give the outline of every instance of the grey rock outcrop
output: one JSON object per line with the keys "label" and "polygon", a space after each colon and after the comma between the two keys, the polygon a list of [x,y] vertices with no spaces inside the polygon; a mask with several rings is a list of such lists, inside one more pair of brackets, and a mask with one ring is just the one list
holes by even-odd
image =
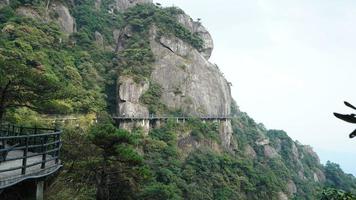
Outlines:
{"label": "grey rock outcrop", "polygon": [[283,192],[279,192],[278,195],[278,199],[281,200],[288,200],[288,196],[284,193]]}
{"label": "grey rock outcrop", "polygon": [[50,7],[51,12],[52,12],[56,13],[57,19],[53,19],[56,21],[57,21],[61,28],[64,33],[70,34],[74,32],[76,32],[76,25],[75,20],[70,13],[69,9],[67,7],[60,3],[56,2],[51,4]]}
{"label": "grey rock outcrop", "polygon": [[[148,117],[149,115],[148,109],[144,106],[140,104],[139,100],[142,95],[147,91],[149,87],[149,83],[143,81],[137,84],[132,78],[124,76],[120,76],[118,83],[118,93],[117,91],[118,97],[118,101],[117,112],[120,117]],[[143,120],[144,121],[126,122],[120,123],[120,127],[127,130],[131,130],[135,127],[139,127],[143,128],[145,133],[148,133],[149,127],[149,121]]]}
{"label": "grey rock outcrop", "polygon": [[118,98],[119,102],[118,108],[118,112],[120,116],[133,117],[146,117],[148,116],[148,112],[147,108],[146,108],[140,104],[139,100],[142,95],[147,91],[149,87],[149,83],[147,82],[136,83],[132,78],[125,76],[121,76],[120,78],[119,76],[118,87]]}
{"label": "grey rock outcrop", "polygon": [[94,3],[94,5],[96,9],[100,9],[102,1],[100,0],[95,0]]}
{"label": "grey rock outcrop", "polygon": [[[173,110],[181,110],[185,113],[195,116],[226,116],[230,115],[231,100],[232,100],[229,84],[217,67],[211,63],[197,50],[190,45],[175,37],[163,36],[158,37],[156,33],[156,29],[152,27],[150,43],[152,51],[156,58],[155,66],[150,78],[162,86],[163,92],[161,100],[169,108]],[[229,148],[231,143],[232,130],[230,122],[227,122],[220,127],[220,136],[224,147]]]}
{"label": "grey rock outcrop", "polygon": [[9,0],[0,0],[0,8],[1,8],[9,4]]}
{"label": "grey rock outcrop", "polygon": [[120,11],[123,11],[138,4],[153,3],[153,1],[151,0],[115,0],[114,7],[115,8]]}
{"label": "grey rock outcrop", "polygon": [[203,40],[204,42],[203,49],[201,50],[201,54],[205,57],[203,58],[209,59],[211,56],[214,46],[213,40],[210,34],[204,26],[198,21],[194,21],[192,18],[185,14],[181,14],[177,16],[178,21],[185,27],[193,33],[194,33],[198,34]]}
{"label": "grey rock outcrop", "polygon": [[220,124],[220,130],[219,130],[221,142],[222,142],[222,146],[226,149],[237,149],[237,147],[233,147],[232,142],[231,142],[233,130],[232,129],[231,122],[229,121],[221,121]]}
{"label": "grey rock outcrop", "polygon": [[317,169],[314,170],[313,177],[315,182],[324,182],[326,179],[325,175],[321,170],[317,168]]}
{"label": "grey rock outcrop", "polygon": [[[195,149],[199,148],[203,146],[205,147],[209,147],[215,151],[216,152],[222,152],[221,147],[216,141],[206,140],[198,141],[191,136],[190,133],[189,131],[185,137],[179,137],[178,142],[178,147],[182,150],[183,154],[182,156],[188,156],[190,152],[191,152]],[[178,133],[178,137],[182,135]]]}
{"label": "grey rock outcrop", "polygon": [[314,158],[317,162],[318,163],[320,163],[320,160],[318,156],[311,146],[307,145],[303,145],[303,148],[305,152]]}
{"label": "grey rock outcrop", "polygon": [[270,158],[275,158],[279,156],[278,152],[272,147],[269,145],[265,145],[264,148],[264,153],[265,157]]}
{"label": "grey rock outcrop", "polygon": [[39,20],[43,21],[43,19],[35,10],[30,7],[21,6],[16,9],[16,13],[19,15],[30,18]]}
{"label": "grey rock outcrop", "polygon": [[76,32],[76,25],[74,17],[71,14],[69,10],[66,6],[59,2],[54,2],[49,5],[49,9],[45,11],[47,12],[41,13],[37,13],[39,12],[29,6],[21,6],[16,9],[16,13],[22,16],[42,21],[43,22],[52,22],[52,21],[56,22],[64,33],[70,34],[74,32]]}
{"label": "grey rock outcrop", "polygon": [[246,145],[245,149],[244,154],[249,157],[254,159],[254,157],[255,159],[257,155],[255,151],[250,145]]}
{"label": "grey rock outcrop", "polygon": [[231,96],[229,84],[216,66],[207,61],[197,50],[188,44],[176,38],[164,37],[157,41],[154,29],[151,34],[151,48],[156,58],[154,65],[154,69],[151,78],[163,87],[162,101],[171,109],[176,110],[180,109],[189,114],[197,116],[226,116],[230,114]]}
{"label": "grey rock outcrop", "polygon": [[279,154],[282,149],[282,142],[278,137],[275,142],[275,145],[274,145],[277,152],[278,152]]}
{"label": "grey rock outcrop", "polygon": [[289,180],[287,184],[287,190],[290,196],[295,195],[293,194],[297,193],[297,187],[295,183],[291,180]]}
{"label": "grey rock outcrop", "polygon": [[[232,99],[230,89],[230,85],[218,68],[218,67],[207,60],[210,56],[213,47],[211,36],[201,24],[193,21],[185,15],[179,18],[181,23],[193,32],[201,34],[206,44],[207,49],[211,48],[211,52],[203,51],[199,51],[186,42],[174,36],[162,35],[157,33],[157,28],[153,26],[150,31],[150,43],[151,49],[155,57],[155,61],[151,75],[151,80],[162,86],[162,91],[161,102],[167,106],[169,110],[180,110],[189,115],[196,116],[229,116]],[[231,123],[229,120],[220,124],[220,138],[222,142],[222,146],[231,150],[236,148],[231,146],[232,130]],[[130,109],[123,107],[129,105],[130,100],[123,99],[123,93],[120,88],[119,95],[119,107],[118,114],[122,115],[124,109],[134,112],[149,114],[143,111],[144,107],[136,102],[134,108],[130,105]],[[130,38],[130,26],[122,30],[116,30],[112,33],[117,41],[116,48],[116,53],[125,48],[125,38]],[[118,7],[124,9],[132,4],[141,3],[153,3],[150,1],[116,1]],[[121,85],[118,86],[126,88],[130,84],[125,83],[120,79]],[[138,88],[131,88],[132,93]]]}
{"label": "grey rock outcrop", "polygon": [[304,170],[300,170],[299,172],[298,170],[298,177],[302,180],[306,180],[306,178],[304,174]]}
{"label": "grey rock outcrop", "polygon": [[127,26],[125,28],[120,30],[116,29],[113,30],[113,36],[116,43],[115,50],[116,54],[117,53],[125,49],[126,41],[132,36],[132,32],[131,27]]}
{"label": "grey rock outcrop", "polygon": [[257,144],[255,145],[264,146],[270,144],[270,143],[269,139],[263,138],[260,139],[255,142]]}
{"label": "grey rock outcrop", "polygon": [[297,147],[295,143],[293,141],[292,146],[292,152],[293,158],[294,160],[298,160],[299,162],[299,152]]}
{"label": "grey rock outcrop", "polygon": [[94,34],[95,38],[95,42],[98,47],[103,47],[104,45],[104,39],[101,33],[97,31],[96,30]]}

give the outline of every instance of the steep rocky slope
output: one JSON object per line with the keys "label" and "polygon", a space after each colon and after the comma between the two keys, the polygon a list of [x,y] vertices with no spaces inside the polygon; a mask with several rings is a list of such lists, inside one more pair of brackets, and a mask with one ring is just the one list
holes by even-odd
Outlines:
{"label": "steep rocky slope", "polygon": [[[98,150],[104,141],[93,141],[93,135],[86,137],[88,130],[69,127],[64,136],[65,141],[69,138],[70,142],[64,144],[63,160],[65,165],[63,172],[49,190],[55,191],[48,199],[67,199],[76,195],[80,199],[93,199],[112,177],[98,182],[98,174],[94,173],[107,167],[111,170],[124,169],[118,179],[107,191],[117,194],[126,195],[124,199],[311,199],[316,199],[319,191],[325,186],[331,186],[354,192],[355,179],[340,172],[345,178],[339,182],[334,180],[337,176],[331,173],[340,170],[335,166],[331,169],[320,164],[319,158],[312,148],[294,141],[283,131],[266,129],[262,124],[258,124],[245,113],[241,112],[232,99],[229,84],[216,65],[208,62],[214,47],[211,36],[201,23],[193,20],[179,8],[163,8],[149,0],[90,0],[34,1],[30,4],[23,1],[11,1],[1,0],[0,4],[5,14],[0,14],[1,30],[0,54],[4,48],[21,49],[55,75],[61,80],[70,82],[66,85],[72,87],[76,94],[74,98],[57,104],[54,113],[59,111],[63,114],[99,112],[106,111],[112,114],[124,117],[147,117],[151,115],[192,116],[233,116],[233,119],[218,123],[210,122],[205,123],[198,119],[193,118],[184,124],[170,121],[158,127],[150,127],[150,122],[124,123],[120,127],[133,132],[128,136],[121,132],[119,141],[127,142],[117,149],[119,157],[124,152],[136,158],[133,165],[125,165],[126,157],[120,157],[121,161],[116,165],[109,163],[97,166],[105,149]],[[9,119],[21,119],[21,114],[29,118],[29,113],[21,110],[9,114]],[[124,148],[133,145],[142,157],[135,157],[134,150]],[[132,137],[140,137],[140,142],[134,143]],[[140,172],[128,171],[123,166]],[[108,199],[120,199],[114,195]],[[75,147],[69,145],[74,141]],[[142,182],[136,183],[136,178]],[[348,179],[347,184],[342,181]]]}
{"label": "steep rocky slope", "polygon": [[[199,22],[195,22],[185,14],[183,13],[176,16],[177,21],[187,29],[201,37],[203,44],[201,49],[198,49],[174,35],[163,35],[155,25],[152,25],[149,30],[149,45],[155,59],[152,72],[149,78],[151,81],[159,85],[162,89],[160,100],[168,109],[173,111],[178,110],[186,115],[197,116],[229,116],[232,98],[229,84],[217,67],[208,61],[213,48],[213,43],[209,33],[206,30]],[[138,84],[126,76],[119,77],[118,91],[118,115],[123,116],[148,117],[149,113],[147,108],[139,101],[140,98],[147,89],[148,81],[142,81]],[[226,148],[230,148],[231,133],[232,133],[230,121],[222,124],[220,135]],[[131,37],[132,26],[124,29],[124,35]],[[118,39],[118,46],[124,46],[120,49],[125,49],[123,39]],[[133,98],[125,98],[131,94],[138,94]],[[148,123],[144,123],[144,129],[149,130]],[[123,127],[132,127],[132,124],[124,124]],[[163,113],[157,114],[162,115]]]}

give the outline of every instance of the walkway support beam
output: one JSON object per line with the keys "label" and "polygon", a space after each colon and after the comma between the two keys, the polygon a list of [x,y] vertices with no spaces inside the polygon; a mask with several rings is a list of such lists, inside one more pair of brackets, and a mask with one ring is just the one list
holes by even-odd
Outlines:
{"label": "walkway support beam", "polygon": [[36,200],[43,200],[44,186],[44,180],[41,180],[37,182],[36,193]]}

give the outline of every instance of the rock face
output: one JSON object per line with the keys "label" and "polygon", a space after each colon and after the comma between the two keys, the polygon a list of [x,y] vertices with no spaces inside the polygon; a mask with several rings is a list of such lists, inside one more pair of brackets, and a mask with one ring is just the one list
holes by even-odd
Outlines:
{"label": "rock face", "polygon": [[[199,34],[204,41],[204,49],[200,52],[189,44],[174,36],[170,36],[158,34],[157,27],[151,27],[150,34],[150,43],[151,49],[155,57],[155,62],[153,65],[153,71],[151,75],[151,80],[159,84],[162,88],[161,102],[167,106],[169,110],[179,110],[186,114],[194,116],[230,116],[230,111],[232,98],[229,84],[220,71],[217,66],[211,63],[207,60],[210,56],[213,48],[213,43],[210,35],[204,27],[199,23],[193,21],[188,15],[180,15],[178,18],[179,22],[193,32]],[[134,86],[132,80],[124,79],[120,78],[119,101],[118,115],[135,113],[139,114],[148,115],[147,109],[138,103],[139,98],[145,86]],[[231,150],[235,148],[231,146],[232,129],[230,120],[221,122],[220,127],[220,137],[222,142],[222,146]],[[116,50],[119,52],[125,45],[125,37],[130,37],[130,28],[125,28],[128,30],[114,31],[114,36],[117,41]],[[121,10],[138,3],[152,3],[152,1],[143,0],[139,1],[116,1],[116,4]],[[124,98],[129,93],[124,91],[129,90],[135,94],[135,98]]]}
{"label": "rock face", "polygon": [[245,152],[244,150],[245,155],[249,157],[254,159],[255,157],[256,159],[257,154],[253,148],[249,145],[248,144],[245,148]]}
{"label": "rock face", "polygon": [[101,4],[101,0],[95,0],[94,5],[96,9],[100,9]]}
{"label": "rock face", "polygon": [[313,177],[315,182],[324,182],[326,179],[325,174],[319,169],[315,169],[314,172]]}
{"label": "rock face", "polygon": [[265,157],[270,158],[275,158],[279,156],[278,152],[272,147],[269,145],[265,145],[264,148],[264,153]]}
{"label": "rock face", "polygon": [[297,193],[297,187],[293,181],[291,180],[289,180],[287,184],[287,190],[290,196],[295,195],[293,194]]}
{"label": "rock face", "polygon": [[[140,104],[139,100],[143,93],[147,91],[149,87],[149,83],[147,82],[136,83],[132,78],[123,76],[119,77],[118,86],[118,98],[117,96],[118,101],[117,112],[120,117],[148,117],[149,115],[148,109]],[[146,133],[148,133],[149,127],[149,121],[144,120],[140,122],[139,121],[134,123],[132,122],[126,122],[120,123],[120,127],[127,130],[131,130],[135,127],[142,127]]]}
{"label": "rock face", "polygon": [[30,18],[39,20],[43,20],[42,18],[36,11],[29,7],[22,6],[16,9],[16,13],[19,15]]}
{"label": "rock face", "polygon": [[[74,32],[76,32],[76,25],[74,17],[71,14],[69,10],[66,6],[59,2],[50,3],[49,10],[43,13],[39,13],[34,9],[31,7],[25,6],[21,6],[16,9],[16,13],[22,16],[28,17],[34,19],[39,20],[43,22],[48,22],[52,21],[56,22],[64,33],[70,34]],[[0,1],[0,8],[1,6],[1,0]]]}
{"label": "rock face", "polygon": [[284,193],[283,192],[279,192],[278,195],[278,199],[281,200],[288,200],[288,196]]}
{"label": "rock face", "polygon": [[255,142],[255,143],[260,146],[264,146],[269,144],[270,143],[269,139],[263,138],[260,139]]}
{"label": "rock face", "polygon": [[147,82],[136,83],[132,78],[123,76],[119,77],[118,86],[119,91],[118,92],[118,97],[119,103],[118,110],[117,112],[121,115],[119,116],[132,117],[146,117],[148,116],[148,112],[147,108],[146,108],[140,104],[139,100],[143,93],[147,91],[149,87],[149,83]]}
{"label": "rock face", "polygon": [[297,148],[295,143],[293,141],[292,146],[292,151],[293,159],[295,160],[299,160],[299,152]]}
{"label": "rock face", "polygon": [[118,10],[121,11],[123,11],[131,7],[136,5],[136,4],[153,3],[153,1],[151,0],[115,0],[115,2],[113,6]]}
{"label": "rock face", "polygon": [[189,114],[197,116],[226,116],[230,114],[231,99],[230,86],[217,67],[206,60],[196,49],[177,38],[163,36],[159,39],[156,38],[155,30],[152,30],[151,48],[156,58],[156,60],[151,78],[163,87],[162,101],[171,109],[176,110],[180,109]]}
{"label": "rock face", "polygon": [[95,42],[98,47],[103,47],[104,45],[104,39],[101,33],[97,31],[96,30],[94,34],[95,40]]}
{"label": "rock face", "polygon": [[210,58],[214,47],[213,40],[210,34],[204,26],[202,26],[201,22],[197,22],[192,19],[192,18],[185,14],[179,14],[177,18],[180,23],[193,33],[195,33],[199,35],[204,41],[204,45],[202,51],[201,49],[201,54],[203,55],[205,59],[209,59]]}
{"label": "rock face", "polygon": [[61,28],[64,33],[70,34],[74,32],[76,32],[76,27],[75,20],[70,13],[68,8],[62,4],[55,2],[57,3],[52,3],[50,7],[51,11],[52,12],[56,13],[57,19],[54,20],[57,21]]}
{"label": "rock face", "polygon": [[[158,37],[155,28],[152,28],[150,42],[152,51],[156,58],[154,65],[154,69],[150,78],[163,87],[162,101],[170,110],[181,110],[185,113],[195,116],[226,116],[230,115],[231,100],[232,100],[229,84],[217,67],[208,61],[203,54],[190,45],[175,37],[163,36]],[[220,126],[220,137],[224,147],[228,148],[230,146],[232,133],[231,123],[228,121]]]}
{"label": "rock face", "polygon": [[220,137],[222,144],[222,145],[225,149],[229,149],[229,148],[233,149],[237,149],[237,147],[233,147],[231,141],[233,131],[232,129],[231,122],[229,121],[221,121],[220,124],[220,128],[219,133],[220,131]]}
{"label": "rock face", "polygon": [[0,8],[1,8],[9,4],[9,0],[0,0]]}
{"label": "rock face", "polygon": [[314,151],[312,147],[308,145],[304,145],[303,147],[304,151],[305,151],[311,156],[319,163],[320,163],[320,160],[318,156]]}

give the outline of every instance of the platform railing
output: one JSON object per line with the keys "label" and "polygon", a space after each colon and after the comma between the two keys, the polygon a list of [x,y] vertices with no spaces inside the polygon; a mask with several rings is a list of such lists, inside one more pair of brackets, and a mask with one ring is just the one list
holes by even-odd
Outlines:
{"label": "platform railing", "polygon": [[[17,170],[21,170],[21,175],[26,175],[28,169],[35,166],[40,165],[40,169],[45,169],[48,163],[52,161],[51,166],[52,168],[54,160],[54,165],[60,165],[59,158],[60,154],[61,142],[61,137],[62,131],[55,129],[40,128],[34,127],[35,128],[29,127],[17,126],[9,124],[0,124],[0,158],[2,155],[2,159],[0,161],[0,166],[4,163],[18,160],[22,160],[22,165],[18,165],[14,166],[4,169],[0,168],[0,177],[6,173],[12,172]],[[35,157],[40,155],[41,160],[30,164],[27,162],[29,158]],[[10,153],[16,151],[17,151],[16,156],[7,157]]]}

